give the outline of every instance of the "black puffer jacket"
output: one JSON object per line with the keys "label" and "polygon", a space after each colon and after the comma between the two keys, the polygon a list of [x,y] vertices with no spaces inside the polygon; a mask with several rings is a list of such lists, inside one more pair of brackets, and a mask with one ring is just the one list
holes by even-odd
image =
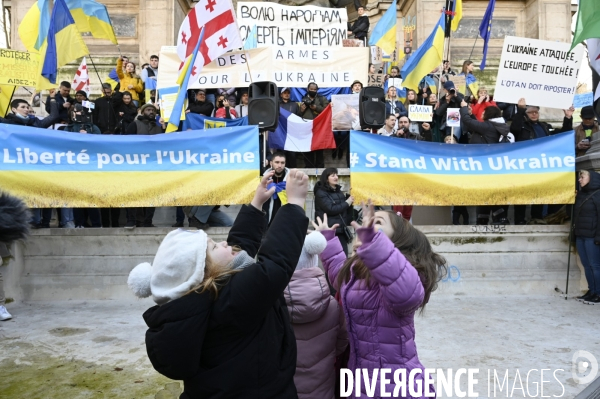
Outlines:
{"label": "black puffer jacket", "polygon": [[338,184],[334,190],[330,185],[322,185],[320,181],[315,184],[314,190],[315,202],[315,222],[317,217],[320,217],[322,221],[326,213],[328,220],[328,225],[332,226],[337,223],[339,226],[336,230],[336,235],[340,235],[344,234],[343,230],[344,226],[349,226],[352,219],[349,212],[350,205],[345,200],[349,197],[341,191],[341,186]]}
{"label": "black puffer jacket", "polygon": [[510,131],[509,126],[504,122],[503,118],[494,118],[494,119],[481,122],[469,116],[467,107],[463,107],[460,109],[461,121],[467,131],[471,133],[470,144],[498,144],[501,136],[507,136]]}
{"label": "black puffer jacket", "polygon": [[[516,142],[524,141],[537,138],[536,137],[534,125],[526,116],[526,108],[518,108],[517,112],[513,117],[512,123],[509,130],[514,134]],[[546,136],[573,130],[573,118],[563,117],[563,123],[560,129],[553,129],[552,125],[545,122],[537,121],[544,131]]]}
{"label": "black puffer jacket", "polygon": [[146,334],[146,346],[149,358],[157,371],[171,379],[184,381],[184,391],[180,399],[269,399],[298,398],[293,379],[296,367],[296,342],[283,292],[289,283],[299,259],[308,226],[308,220],[303,209],[297,205],[287,204],[279,210],[261,245],[261,239],[266,227],[264,213],[251,206],[244,205],[231,229],[227,240],[230,245],[238,245],[252,257],[258,254],[258,261],[232,276],[227,284],[222,287],[216,300],[207,292],[202,294],[192,293],[159,306],[154,306],[143,314],[149,328]]}
{"label": "black puffer jacket", "polygon": [[600,242],[600,190],[600,174],[590,170],[590,182],[585,186],[580,189],[576,197],[574,213],[574,232],[577,237],[590,238],[594,238],[596,242]]}

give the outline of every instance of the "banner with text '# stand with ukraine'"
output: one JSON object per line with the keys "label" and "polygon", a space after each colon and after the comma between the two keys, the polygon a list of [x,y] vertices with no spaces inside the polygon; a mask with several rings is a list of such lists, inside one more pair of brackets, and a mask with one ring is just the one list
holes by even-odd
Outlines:
{"label": "banner with text '# stand with ukraine'", "polygon": [[358,202],[371,198],[375,205],[431,205],[435,206],[468,205],[547,204],[565,204],[574,202],[575,184],[575,173],[574,135],[573,131],[538,139],[510,144],[476,145],[456,145],[418,141],[388,137],[351,130],[350,141],[350,160],[352,193]]}
{"label": "banner with text '# stand with ukraine'", "polygon": [[258,131],[256,126],[233,127],[147,136],[143,135],[93,135],[0,124],[0,188],[19,197],[31,207],[124,207],[243,204],[251,200],[256,188],[259,176]]}

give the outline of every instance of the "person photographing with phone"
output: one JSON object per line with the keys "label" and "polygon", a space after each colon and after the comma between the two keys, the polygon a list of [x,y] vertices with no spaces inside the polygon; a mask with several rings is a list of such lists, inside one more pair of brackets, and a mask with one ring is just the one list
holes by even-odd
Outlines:
{"label": "person photographing with phone", "polygon": [[229,100],[222,95],[217,96],[217,107],[213,116],[217,118],[228,119],[237,119],[237,114],[235,110],[230,106]]}
{"label": "person photographing with phone", "polygon": [[472,105],[472,110],[473,114],[478,121],[483,122],[483,113],[487,107],[492,106],[497,106],[496,102],[492,100],[485,87],[481,87],[478,91],[477,96],[477,102]]}
{"label": "person photographing with phone", "polygon": [[581,109],[580,116],[582,120],[581,124],[575,128],[575,133],[576,155],[580,156],[584,155],[591,146],[592,135],[600,130],[594,111],[593,106],[586,106]]}

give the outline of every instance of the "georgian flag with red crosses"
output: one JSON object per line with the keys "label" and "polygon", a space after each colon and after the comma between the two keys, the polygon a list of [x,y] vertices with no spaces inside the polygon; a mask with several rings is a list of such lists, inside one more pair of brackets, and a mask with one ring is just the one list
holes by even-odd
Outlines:
{"label": "georgian flag with red crosses", "polygon": [[199,73],[204,65],[208,64],[214,59],[228,51],[244,47],[240,34],[231,0],[200,0],[185,18],[180,28],[177,40],[177,53],[182,62],[180,68],[181,69],[186,59],[193,51],[199,39],[201,30],[205,29],[203,39],[189,81],[189,85],[196,83],[199,78]]}
{"label": "georgian flag with red crosses", "polygon": [[76,91],[83,90],[89,95],[90,91],[90,82],[87,68],[86,59],[87,58],[83,57],[82,61],[74,77],[73,84],[72,88]]}

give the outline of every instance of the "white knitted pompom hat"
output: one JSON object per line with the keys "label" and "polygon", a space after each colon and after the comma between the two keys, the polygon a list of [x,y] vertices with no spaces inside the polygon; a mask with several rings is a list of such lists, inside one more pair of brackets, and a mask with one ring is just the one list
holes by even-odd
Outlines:
{"label": "white knitted pompom hat", "polygon": [[318,259],[317,255],[323,252],[326,247],[327,242],[324,236],[318,231],[315,231],[306,236],[301,254],[297,265],[296,270],[299,270],[318,266]]}
{"label": "white knitted pompom hat", "polygon": [[141,298],[145,298],[151,295],[156,303],[161,305],[180,297],[199,285],[203,281],[206,261],[207,239],[207,234],[203,230],[191,231],[178,229],[169,233],[163,240],[158,249],[152,265],[146,262],[138,265],[130,273],[128,279],[128,285],[135,295]]}

